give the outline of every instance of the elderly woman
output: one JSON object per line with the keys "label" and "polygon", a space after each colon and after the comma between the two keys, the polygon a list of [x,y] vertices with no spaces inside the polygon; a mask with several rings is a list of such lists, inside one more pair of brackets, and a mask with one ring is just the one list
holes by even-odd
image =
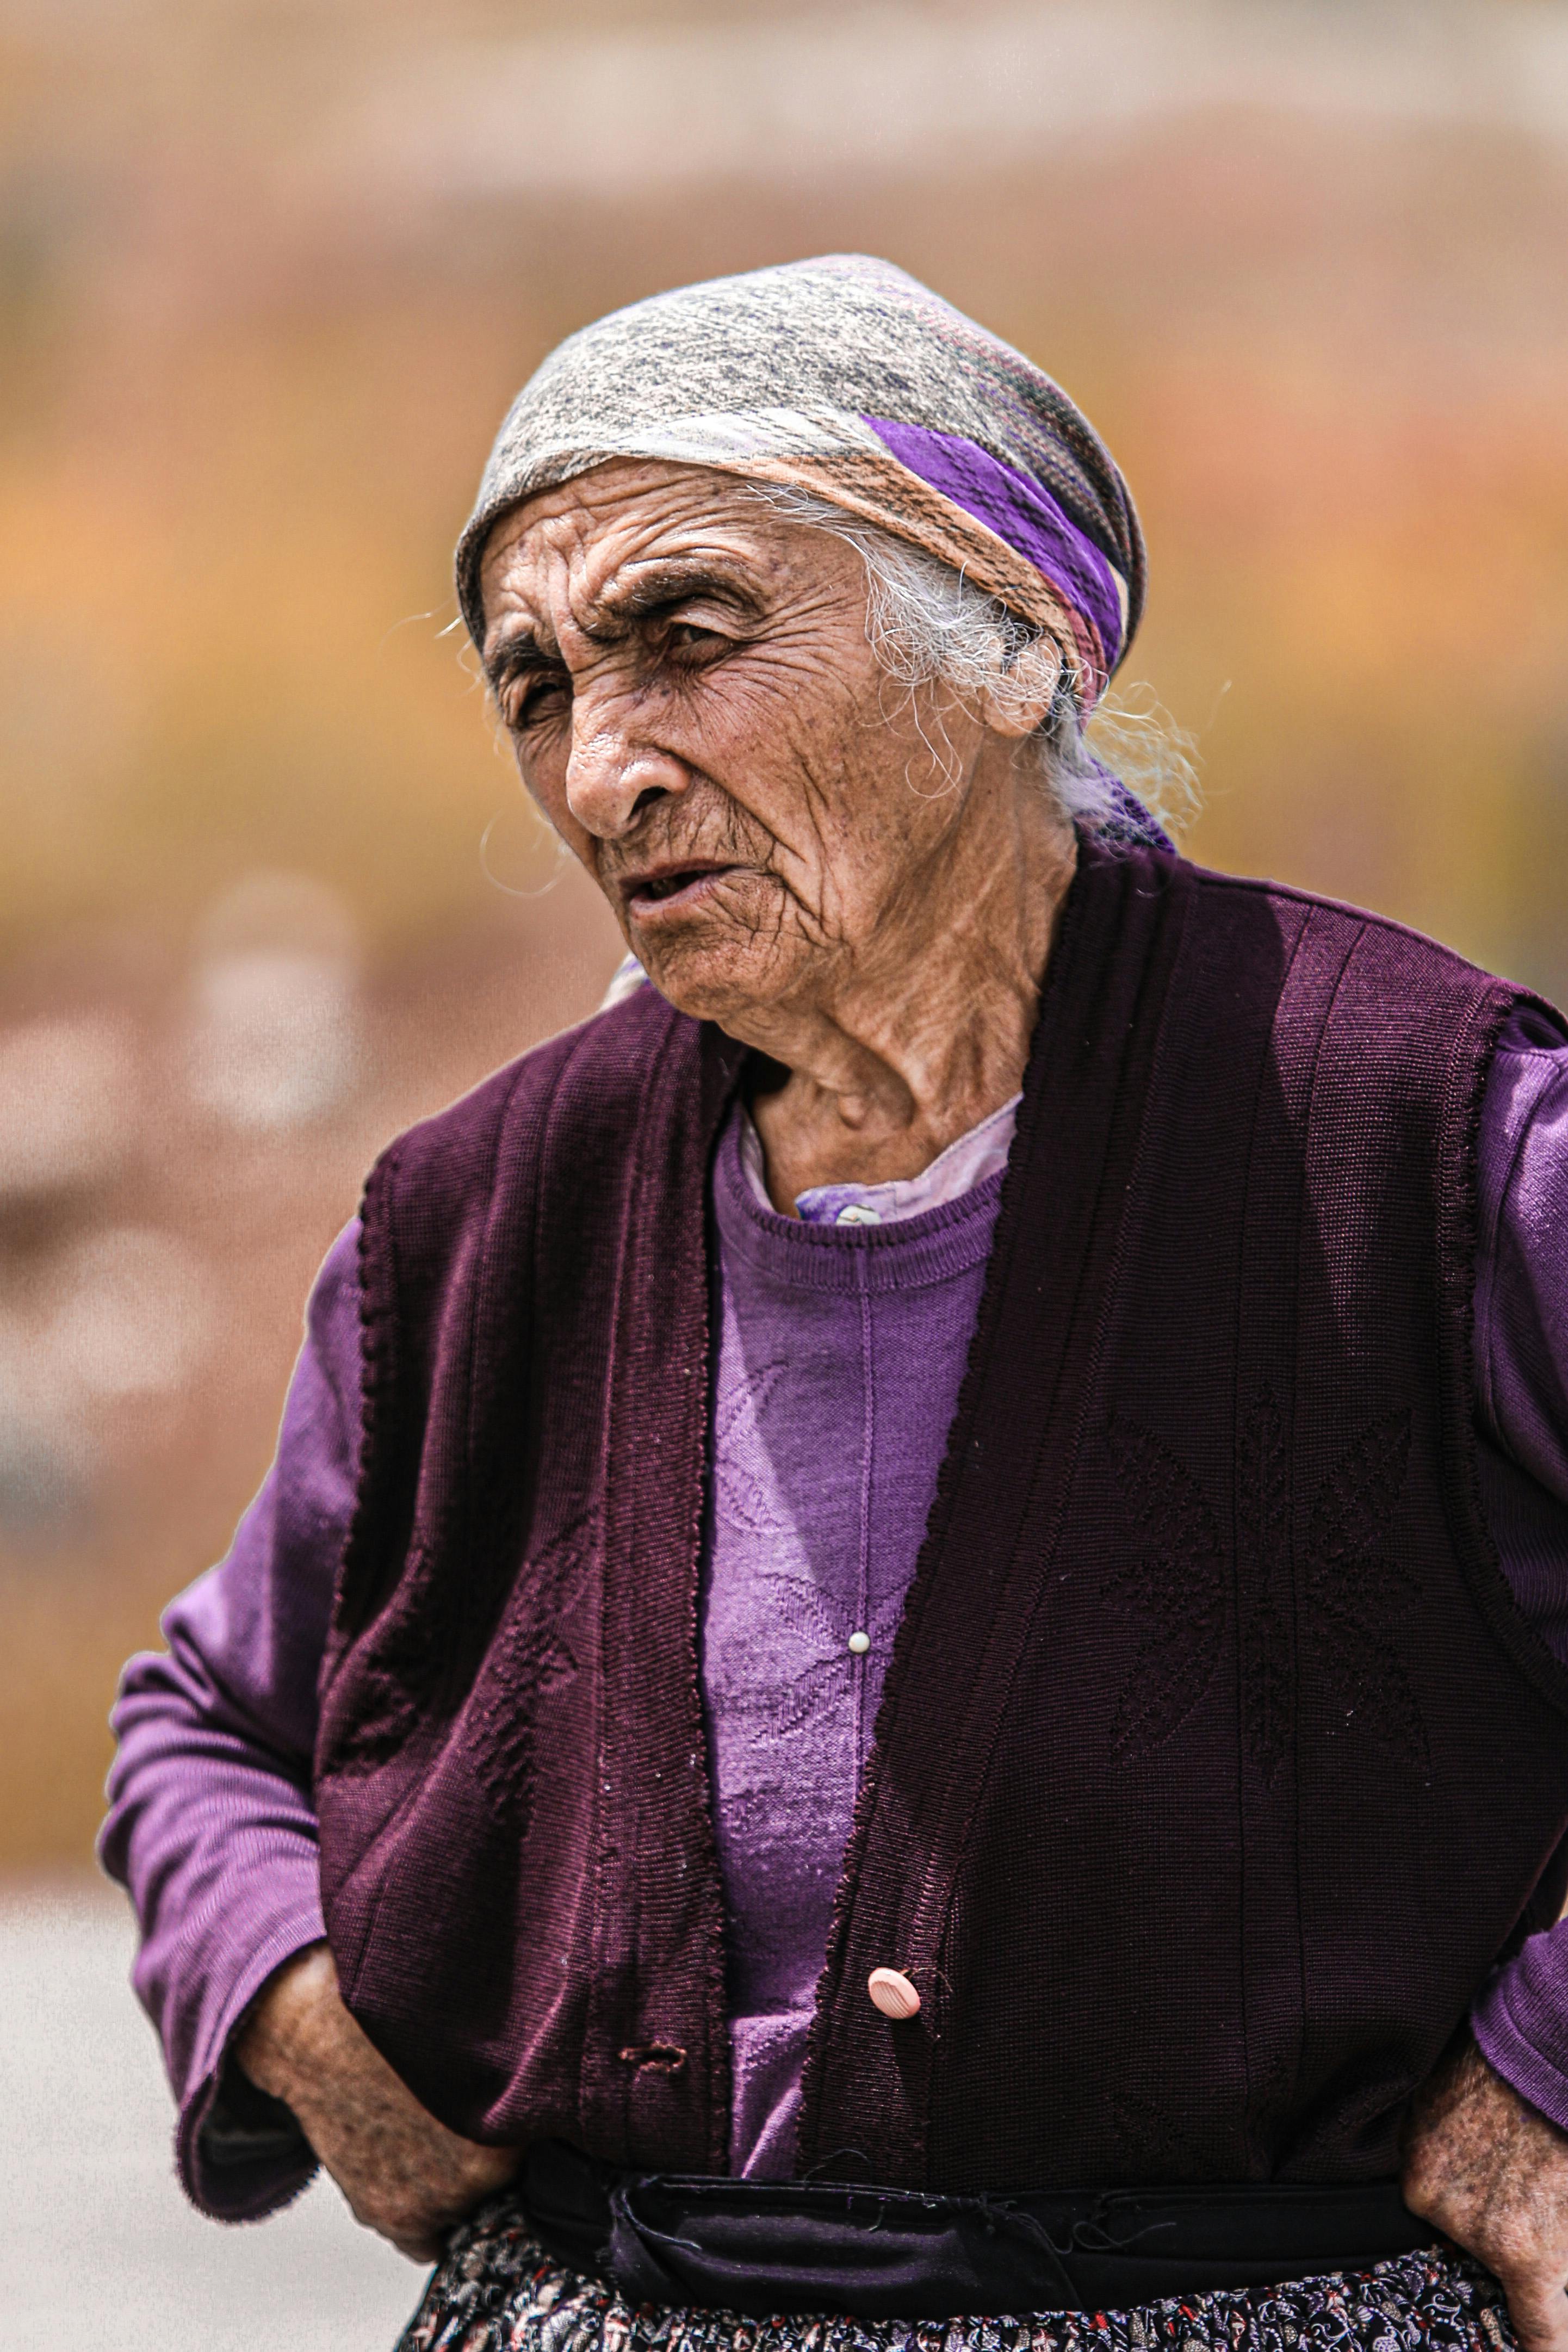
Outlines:
{"label": "elderly woman", "polygon": [[608,1007],[392,1145],[318,1285],[273,1471],[224,1562],[169,1611],[167,1652],[127,1670],[105,1856],[141,1909],[140,1990],[163,2031],[190,2194],[225,2218],[265,2213],[325,2164],[361,2219],[437,2267],[408,2345],[608,2347],[903,2343],[922,2320],[1021,2345],[1446,2344],[1568,2347],[1568,1041],[1550,1009],[1380,918],[1192,867],[1085,748],[1083,729],[1140,616],[1144,551],[1127,488],[1082,415],[1040,371],[886,264],[839,257],[676,292],[601,321],[549,358],[507,419],[457,554],[460,600],[529,793],[607,897],[635,959]]}

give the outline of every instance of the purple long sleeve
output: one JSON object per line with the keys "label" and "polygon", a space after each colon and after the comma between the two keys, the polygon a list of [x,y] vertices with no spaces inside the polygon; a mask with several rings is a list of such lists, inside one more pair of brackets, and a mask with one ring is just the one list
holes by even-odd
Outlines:
{"label": "purple long sleeve", "polygon": [[357,1224],[334,1244],[310,1297],[305,1345],[287,1396],[275,1463],[224,1560],[173,1601],[162,1621],[168,1653],[138,1655],[126,1669],[112,1722],[120,1743],[99,1853],[107,1869],[129,1887],[143,1930],[133,1981],[159,2032],[180,2113],[177,2144],[182,2179],[195,2202],[224,2218],[245,2218],[280,2204],[308,2180],[314,2161],[287,2112],[223,2069],[234,2027],[267,1977],[293,1953],[322,1937],[317,1830],[310,1792],[318,1679],[340,1550],[354,1497],[360,1409]]}
{"label": "purple long sleeve", "polygon": [[[1489,1519],[1520,1605],[1560,1659],[1568,1655],[1568,1055],[1552,1034],[1525,1018],[1510,1026],[1489,1083],[1486,1111],[1490,1142],[1480,1171],[1481,1234],[1477,1297],[1477,1354],[1483,1489]],[[1568,2129],[1568,1921],[1531,1937],[1516,1958],[1496,1973],[1473,2009],[1477,2039],[1492,2065],[1552,2121]]]}

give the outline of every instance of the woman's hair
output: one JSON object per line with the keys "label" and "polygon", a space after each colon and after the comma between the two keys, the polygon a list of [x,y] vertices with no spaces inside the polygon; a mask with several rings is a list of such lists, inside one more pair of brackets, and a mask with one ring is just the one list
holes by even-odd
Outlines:
{"label": "woman's hair", "polygon": [[829,531],[855,549],[864,566],[867,582],[866,633],[875,658],[890,677],[910,691],[939,681],[962,701],[1005,704],[1010,690],[1021,700],[1037,698],[1041,682],[1039,665],[1019,657],[1039,648],[1055,666],[1055,686],[1048,713],[1028,740],[1035,768],[1067,818],[1091,832],[1124,821],[1125,811],[1114,787],[1119,779],[1168,830],[1180,830],[1197,813],[1197,793],[1190,743],[1150,700],[1133,707],[1107,697],[1086,722],[1067,669],[1044,634],[937,557],[821,498],[790,486],[752,483],[754,493],[782,517]]}

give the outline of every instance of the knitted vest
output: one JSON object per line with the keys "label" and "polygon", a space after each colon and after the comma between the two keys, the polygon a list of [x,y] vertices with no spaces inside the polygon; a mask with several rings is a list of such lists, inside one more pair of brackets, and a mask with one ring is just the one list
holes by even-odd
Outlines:
{"label": "knitted vest", "polygon": [[[1399,2114],[1496,1960],[1556,1911],[1568,1805],[1568,1679],[1514,1608],[1479,1509],[1469,1357],[1476,1122],[1497,1029],[1521,994],[1394,925],[1292,892],[1204,873],[1168,856],[1084,851],[1048,973],[977,1328],[926,1538],[895,1645],[821,1983],[800,2122],[800,2169],[948,2189],[1385,2176],[1396,2169]],[[457,2131],[495,2141],[560,2136],[598,2157],[659,2168],[723,2171],[729,2118],[723,1907],[712,1827],[695,1631],[709,1389],[707,1169],[742,1055],[647,990],[522,1060],[392,1146],[371,1177],[364,1211],[365,1430],[360,1491],[324,1675],[318,1780],[325,1914],[350,2007],[424,2103]],[[915,1979],[923,2006],[895,2023],[869,2002],[867,1973],[885,1962]]]}

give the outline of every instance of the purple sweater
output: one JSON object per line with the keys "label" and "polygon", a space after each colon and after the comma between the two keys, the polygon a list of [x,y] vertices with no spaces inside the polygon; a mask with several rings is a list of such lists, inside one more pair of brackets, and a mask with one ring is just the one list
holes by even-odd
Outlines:
{"label": "purple sweater", "polygon": [[[803,1195],[801,1223],[764,1208],[744,1167],[739,1126],[727,1134],[715,1172],[717,1275],[714,1454],[701,1633],[720,1856],[731,1926],[730,1999],[736,2082],[731,2169],[761,2177],[789,2172],[801,2057],[840,1867],[892,1635],[918,1549],[980,1295],[1000,1186],[993,1173],[947,1199],[948,1187],[995,1160],[997,1121],[990,1135],[912,1186]],[[206,2126],[235,2022],[279,1961],[323,1934],[310,1786],[317,1684],[337,1559],[354,1496],[359,1402],[358,1271],[351,1226],[331,1251],[316,1286],[273,1467],[225,1560],[172,1603],[163,1621],[170,1651],[131,1662],[114,1719],[120,1740],[103,1859],[131,1886],[144,1932],[134,1981],[159,2028],[181,2113],[181,2169],[198,2200],[222,2211],[225,2185]],[[1485,1508],[1519,1604],[1559,1657],[1568,1658],[1568,1050],[1535,1039],[1528,1014],[1510,1024],[1489,1081],[1480,1141],[1481,1224],[1477,1291],[1478,1428]],[[1487,2055],[1543,2113],[1568,2128],[1568,1926],[1536,1938],[1480,1992],[1474,2021]],[[866,1208],[898,1226],[868,1247]],[[298,2179],[298,2162],[279,2154],[279,2192]]]}

